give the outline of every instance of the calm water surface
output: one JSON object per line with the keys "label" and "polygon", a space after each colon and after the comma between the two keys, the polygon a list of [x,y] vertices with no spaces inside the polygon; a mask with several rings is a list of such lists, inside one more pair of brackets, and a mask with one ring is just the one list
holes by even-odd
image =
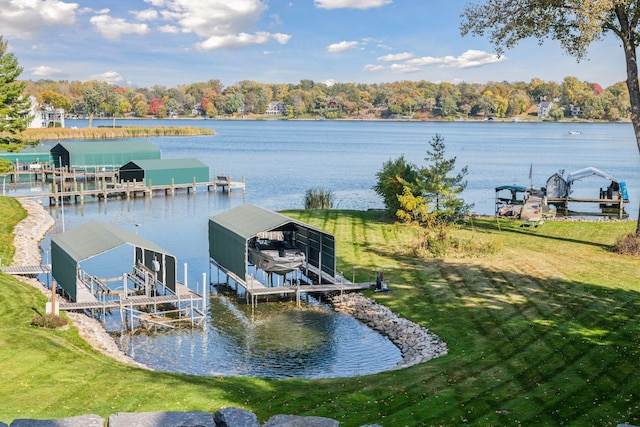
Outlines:
{"label": "calm water surface", "polygon": [[[336,207],[346,209],[383,208],[382,202],[372,190],[376,175],[385,161],[404,155],[408,161],[424,166],[428,143],[435,134],[444,136],[447,157],[457,157],[456,167],[469,166],[468,186],[463,196],[479,214],[494,214],[494,186],[505,184],[529,185],[529,168],[534,186],[544,186],[548,177],[559,170],[570,172],[589,166],[600,168],[627,182],[631,203],[627,208],[631,218],[637,218],[640,189],[640,160],[631,126],[626,124],[344,122],[327,121],[152,121],[127,122],[134,125],[177,125],[210,127],[216,130],[215,136],[151,138],[166,158],[196,157],[210,166],[211,175],[230,174],[233,180],[246,179],[247,191],[224,194],[211,192],[108,202],[88,202],[83,206],[67,205],[64,212],[66,229],[97,219],[138,233],[178,256],[179,280],[183,280],[183,262],[189,265],[189,287],[202,291],[202,273],[209,275],[207,221],[209,217],[247,201],[273,210],[302,208],[305,191],[316,186],[334,191]],[[209,319],[204,329],[145,334],[123,337],[120,341],[122,348],[137,360],[158,369],[205,375],[251,375],[269,377],[335,377],[374,373],[392,368],[400,359],[400,353],[389,341],[349,317],[331,313],[321,302],[301,311],[286,304],[262,304],[254,311],[224,293],[213,292],[209,307]],[[107,277],[115,277],[130,269],[132,255],[129,248],[122,248],[82,264],[85,269]],[[575,196],[592,197],[608,183],[590,177],[576,185]],[[50,236],[62,231],[62,211],[50,208],[58,223],[42,245],[47,257]],[[117,331],[119,316],[108,318],[107,327]],[[67,126],[86,127],[86,121],[68,121]],[[32,190],[8,186],[8,194]],[[111,125],[111,121],[94,121],[94,125]],[[216,282],[217,272],[212,270],[211,279]],[[581,135],[568,135],[573,130],[581,131]]]}

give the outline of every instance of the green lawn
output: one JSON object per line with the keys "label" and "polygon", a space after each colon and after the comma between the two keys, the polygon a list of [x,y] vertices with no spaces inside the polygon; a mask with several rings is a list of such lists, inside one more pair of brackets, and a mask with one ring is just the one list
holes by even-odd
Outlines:
{"label": "green lawn", "polygon": [[[614,255],[607,250],[621,233],[634,231],[634,222],[549,222],[536,229],[522,229],[517,222],[477,219],[455,231],[456,237],[480,244],[491,243],[502,248],[498,253],[466,258],[452,254],[444,259],[415,259],[406,256],[406,244],[413,236],[385,221],[379,213],[348,211],[299,211],[286,213],[335,234],[338,243],[339,269],[348,278],[355,274],[357,280],[373,280],[375,268],[383,268],[391,284],[391,293],[370,295],[399,314],[435,332],[449,344],[449,355],[411,368],[369,376],[324,380],[265,380],[250,378],[210,378],[144,371],[119,364],[93,350],[73,331],[50,331],[29,326],[30,319],[44,307],[45,298],[30,287],[0,273],[0,370],[4,376],[0,385],[0,422],[24,417],[49,418],[94,413],[104,416],[120,411],[215,410],[228,405],[254,410],[262,422],[277,413],[326,416],[340,420],[345,427],[377,422],[383,426],[460,425],[597,425],[601,426],[640,422],[640,398],[635,378],[640,369],[640,259]],[[2,221],[20,219],[19,208],[0,198]]]}

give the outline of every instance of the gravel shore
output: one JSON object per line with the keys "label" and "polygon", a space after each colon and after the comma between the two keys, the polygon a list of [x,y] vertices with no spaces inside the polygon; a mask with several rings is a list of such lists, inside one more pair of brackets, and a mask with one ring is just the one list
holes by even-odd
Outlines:
{"label": "gravel shore", "polygon": [[[28,200],[19,200],[23,207],[27,212],[28,216],[14,227],[14,240],[15,252],[12,265],[19,266],[40,265],[42,260],[39,244],[49,229],[55,224],[54,220],[41,204]],[[114,359],[126,364],[143,368],[150,369],[146,366],[134,360],[122,352],[112,337],[105,331],[100,322],[82,313],[67,312],[68,316],[81,337],[97,350]],[[51,297],[51,291],[42,283],[36,279],[24,277],[17,277],[23,282],[34,286],[49,298]]]}

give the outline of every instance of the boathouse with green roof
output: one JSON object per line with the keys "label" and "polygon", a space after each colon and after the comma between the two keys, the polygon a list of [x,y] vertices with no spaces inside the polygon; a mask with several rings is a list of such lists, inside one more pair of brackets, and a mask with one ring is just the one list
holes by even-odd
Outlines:
{"label": "boathouse with green roof", "polygon": [[295,231],[295,244],[305,255],[307,264],[316,271],[322,272],[319,276],[327,275],[333,279],[336,275],[336,264],[335,239],[333,235],[304,223],[283,215],[252,204],[244,204],[219,214],[209,219],[209,252],[210,260],[223,269],[227,274],[231,273],[234,280],[248,281],[248,259],[249,241],[262,233],[284,231]]}
{"label": "boathouse with green roof", "polygon": [[11,162],[18,167],[23,166],[27,167],[32,164],[44,164],[49,163],[51,159],[50,154],[50,147],[38,146],[36,147],[31,147],[25,148],[17,152],[0,151],[0,159],[6,160]]}
{"label": "boathouse with green roof", "polygon": [[126,141],[72,141],[60,142],[52,148],[50,154],[56,168],[63,167],[70,169],[90,170],[96,168],[102,169],[115,170],[127,163],[134,160],[148,160],[161,158],[161,150],[151,142],[146,140],[128,140]]}
{"label": "boathouse with green roof", "polygon": [[120,182],[141,182],[145,185],[176,185],[209,182],[209,167],[198,159],[194,158],[183,158],[179,159],[132,160],[119,168]]}
{"label": "boathouse with green roof", "polygon": [[81,262],[112,250],[126,244],[133,246],[134,250],[134,262],[156,273],[158,279],[168,288],[175,292],[176,288],[177,266],[175,257],[160,247],[135,233],[98,221],[91,221],[64,233],[54,236],[51,240],[51,254],[52,276],[69,297],[78,302],[79,292],[78,286],[85,286],[78,283]]}

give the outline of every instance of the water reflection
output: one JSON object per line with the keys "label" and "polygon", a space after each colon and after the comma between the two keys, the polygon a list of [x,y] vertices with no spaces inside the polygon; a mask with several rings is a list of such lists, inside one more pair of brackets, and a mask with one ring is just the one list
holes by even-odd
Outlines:
{"label": "water reflection", "polygon": [[292,302],[262,303],[252,310],[250,306],[232,301],[233,296],[216,293],[211,296],[209,307],[209,321],[204,329],[157,331],[120,336],[119,342],[124,351],[135,359],[156,369],[202,375],[236,375],[281,378],[293,377],[310,378],[351,376],[379,372],[393,368],[402,359],[399,350],[386,338],[376,333],[349,316],[333,312],[330,308],[316,301],[307,306],[299,308]]}

